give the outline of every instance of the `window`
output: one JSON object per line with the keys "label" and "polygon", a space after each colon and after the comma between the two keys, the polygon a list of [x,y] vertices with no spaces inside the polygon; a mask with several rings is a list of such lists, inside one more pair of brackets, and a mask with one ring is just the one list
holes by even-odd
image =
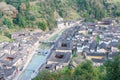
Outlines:
{"label": "window", "polygon": [[63,58],[65,56],[62,54],[56,54],[55,57],[58,58]]}
{"label": "window", "polygon": [[67,44],[66,43],[62,43],[61,47],[62,46],[63,47],[67,47]]}

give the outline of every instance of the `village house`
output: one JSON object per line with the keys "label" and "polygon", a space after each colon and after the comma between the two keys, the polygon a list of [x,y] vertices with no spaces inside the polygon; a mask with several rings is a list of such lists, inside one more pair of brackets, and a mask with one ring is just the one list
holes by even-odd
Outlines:
{"label": "village house", "polygon": [[61,40],[59,40],[58,43],[57,43],[55,48],[56,52],[64,52],[62,53],[67,52],[73,53],[72,52],[73,48],[72,43],[71,41]]}
{"label": "village house", "polygon": [[35,32],[31,35],[39,39],[40,40],[42,33],[40,32]]}
{"label": "village house", "polygon": [[58,70],[56,68],[57,64],[60,64],[58,63],[55,63],[51,64],[43,64],[41,68],[39,69],[41,70],[45,70],[54,71]]}
{"label": "village house", "polygon": [[117,22],[113,19],[105,19],[101,21],[98,21],[98,25],[101,26],[105,26],[103,27],[107,26],[105,27],[109,26],[112,26]]}
{"label": "village house", "polygon": [[59,63],[60,64],[59,67],[62,67],[60,66],[64,67],[68,65],[72,56],[72,53],[68,52],[53,52],[53,54],[50,54],[52,55],[48,58],[47,63],[48,64],[53,64],[57,63],[55,64]]}
{"label": "village house", "polygon": [[16,43],[10,43],[6,44],[3,48],[4,52],[8,54],[14,54],[17,50],[17,48]]}
{"label": "village house", "polygon": [[97,52],[104,53],[108,52],[107,51],[106,48],[107,50],[107,44],[106,44],[103,42],[104,43],[100,43],[97,48]]}
{"label": "village house", "polygon": [[12,80],[18,72],[17,73],[16,67],[13,67],[7,68],[4,66],[0,66],[0,80]]}
{"label": "village house", "polygon": [[11,38],[15,40],[26,40],[30,38],[30,33],[28,32],[22,31],[18,31],[20,32],[15,32],[11,34]]}
{"label": "village house", "polygon": [[93,61],[93,66],[99,66],[104,65],[102,64],[106,61],[105,60],[104,58],[101,59],[94,58],[90,59]]}
{"label": "village house", "polygon": [[86,59],[91,60],[93,58],[97,59],[101,59],[105,57],[107,55],[104,53],[84,53],[86,58]]}
{"label": "village house", "polygon": [[64,28],[65,27],[65,23],[63,19],[64,18],[58,18],[57,21],[57,28],[60,29]]}
{"label": "village house", "polygon": [[18,69],[19,67],[22,63],[22,59],[23,55],[19,54],[16,53],[15,55],[10,55],[6,54],[0,59],[0,63],[1,61],[2,65],[5,65],[9,67],[12,66],[16,66]]}

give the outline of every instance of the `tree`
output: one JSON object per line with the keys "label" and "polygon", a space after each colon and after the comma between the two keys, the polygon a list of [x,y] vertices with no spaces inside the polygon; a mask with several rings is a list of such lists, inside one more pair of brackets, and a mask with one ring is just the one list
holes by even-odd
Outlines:
{"label": "tree", "polygon": [[118,46],[119,53],[120,55],[120,43]]}
{"label": "tree", "polygon": [[104,64],[106,68],[106,73],[107,71],[106,76],[106,80],[120,80],[120,54],[112,60],[109,60]]}
{"label": "tree", "polygon": [[83,16],[86,20],[87,21],[94,19],[100,20],[101,19],[104,17],[105,17],[106,13],[105,15],[106,11],[104,8],[105,4],[104,6],[104,0],[98,0],[100,1],[94,0],[77,0],[78,10],[78,12],[82,13],[80,14],[85,14]]}
{"label": "tree", "polygon": [[57,80],[71,80],[72,76],[72,71],[73,71],[68,65],[66,68],[65,66],[62,70],[58,70],[56,74],[57,74],[58,79],[54,79]]}
{"label": "tree", "polygon": [[6,37],[11,38],[11,34],[8,32],[4,32],[4,34]]}
{"label": "tree", "polygon": [[26,24],[26,22],[24,18],[25,17],[23,17],[19,15],[17,15],[17,17],[13,19],[13,23],[18,24],[20,27],[25,28]]}
{"label": "tree", "polygon": [[6,0],[6,3],[14,6],[14,8],[15,6],[19,13],[21,13],[22,12],[21,7],[20,9],[21,3],[25,2],[25,0]]}
{"label": "tree", "polygon": [[[120,54],[118,54],[119,55],[112,59],[112,60],[108,60],[104,63],[104,65],[106,67],[106,80],[120,80]],[[118,48],[120,50],[120,45],[118,46]],[[119,52],[120,52],[120,51]]]}
{"label": "tree", "polygon": [[96,40],[99,44],[100,40],[100,37],[98,36],[97,35]]}
{"label": "tree", "polygon": [[51,72],[47,70],[42,70],[44,71],[40,71],[40,72],[36,78],[33,80],[58,80],[58,74],[54,73],[56,72]]}
{"label": "tree", "polygon": [[35,19],[36,19],[34,15],[28,15],[27,14],[26,19],[30,21],[35,21]]}
{"label": "tree", "polygon": [[102,66],[97,67],[97,69],[99,72],[98,73],[99,79],[97,80],[106,80],[106,67],[104,65],[100,65]]}
{"label": "tree", "polygon": [[46,23],[44,22],[39,22],[37,23],[38,27],[39,28],[44,31],[46,30]]}
{"label": "tree", "polygon": [[12,23],[10,19],[6,18],[4,18],[3,23],[5,25],[9,28],[12,28]]}
{"label": "tree", "polygon": [[91,61],[86,61],[88,62],[84,62],[77,67],[74,72],[74,79],[76,80],[80,79],[78,80],[98,80],[98,74],[97,76],[98,72],[97,69],[94,67],[93,66]]}

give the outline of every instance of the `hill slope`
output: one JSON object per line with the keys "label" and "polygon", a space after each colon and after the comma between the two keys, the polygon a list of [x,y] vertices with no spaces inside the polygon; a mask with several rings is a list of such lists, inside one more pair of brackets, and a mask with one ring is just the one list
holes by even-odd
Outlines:
{"label": "hill slope", "polygon": [[[7,8],[3,7],[6,9],[1,8],[0,11],[0,26],[4,28],[3,26],[7,26],[5,27],[9,29],[7,30],[18,30],[24,28],[36,29],[39,28],[43,30],[50,30],[56,27],[56,19],[60,17],[62,17],[65,19],[75,19],[81,17],[85,18],[86,21],[94,21],[99,20],[106,17],[119,17],[120,15],[120,5],[119,7],[120,2],[117,2],[120,0],[16,0],[1,0],[1,2],[5,2],[6,3],[3,3],[7,5]],[[9,8],[11,8],[13,9],[13,11],[10,9]],[[14,14],[14,15],[11,14],[15,13]],[[0,7],[2,6],[1,4]],[[8,11],[7,13],[5,12]],[[8,5],[9,7],[8,9]],[[4,10],[1,10],[2,9]]]}

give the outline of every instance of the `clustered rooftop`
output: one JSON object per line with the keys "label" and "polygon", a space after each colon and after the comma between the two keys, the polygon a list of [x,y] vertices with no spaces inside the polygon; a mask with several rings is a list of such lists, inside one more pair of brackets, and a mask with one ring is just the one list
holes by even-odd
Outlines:
{"label": "clustered rooftop", "polygon": [[4,42],[0,43],[0,80],[4,77],[6,80],[9,79],[7,80],[13,79],[18,72],[19,71],[23,69],[24,67],[24,65],[29,58],[31,54],[32,56],[31,52],[34,51],[34,50],[39,44],[38,45],[41,33],[35,32],[37,33],[31,33],[23,31],[18,31],[20,32],[15,32],[11,34],[11,38],[14,39],[14,42]]}

